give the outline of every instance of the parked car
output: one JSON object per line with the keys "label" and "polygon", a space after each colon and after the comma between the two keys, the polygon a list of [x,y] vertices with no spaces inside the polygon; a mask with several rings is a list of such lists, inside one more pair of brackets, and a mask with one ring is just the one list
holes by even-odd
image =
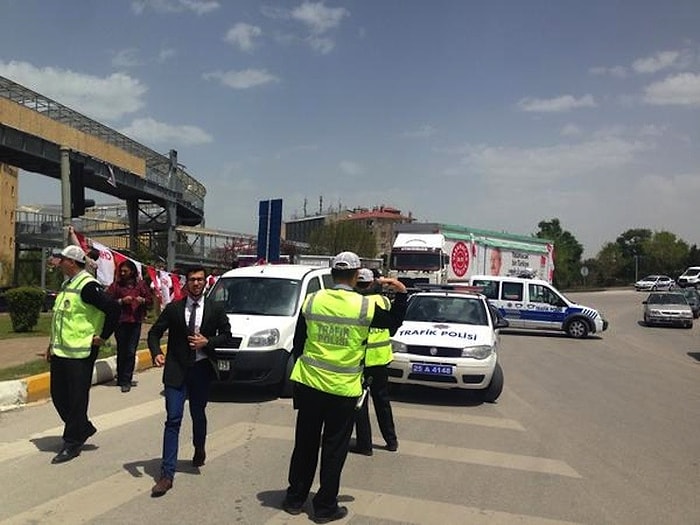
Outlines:
{"label": "parked car", "polygon": [[634,285],[636,291],[651,291],[670,290],[675,287],[675,281],[670,277],[666,275],[649,275],[637,281]]}
{"label": "parked car", "polygon": [[[44,302],[42,306],[42,311],[47,312],[52,309],[56,299],[58,292],[48,289],[44,289],[45,295]],[[4,286],[0,288],[0,313],[4,312],[8,312],[9,308],[7,300],[3,295],[5,292],[16,287],[12,286]]]}
{"label": "parked car", "polygon": [[680,289],[681,290],[689,304],[693,313],[693,318],[698,318],[700,315],[700,292],[696,288],[692,287],[688,287]]}
{"label": "parked car", "polygon": [[389,380],[392,385],[411,384],[443,389],[459,389],[478,390],[483,401],[494,402],[500,396],[504,384],[503,372],[498,359],[499,334],[498,329],[507,327],[508,323],[488,301],[483,295],[442,288],[438,291],[418,292],[410,298],[404,321],[392,338],[393,361],[388,365]]}
{"label": "parked car", "polygon": [[649,326],[656,325],[671,325],[682,326],[686,328],[692,328],[693,324],[693,313],[691,308],[682,292],[652,292],[643,303],[643,318],[645,325]]}
{"label": "parked car", "polygon": [[691,287],[700,288],[700,266],[691,266],[684,271],[678,278],[678,286],[683,287]]}

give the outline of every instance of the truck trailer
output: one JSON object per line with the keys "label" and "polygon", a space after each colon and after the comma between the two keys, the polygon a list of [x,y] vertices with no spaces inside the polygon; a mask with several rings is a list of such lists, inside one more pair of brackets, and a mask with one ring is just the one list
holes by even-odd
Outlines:
{"label": "truck trailer", "polygon": [[551,241],[534,237],[438,223],[409,223],[394,225],[394,239],[389,264],[391,275],[398,278],[408,286],[423,284],[467,283],[472,275],[482,274],[491,275],[506,275],[537,278],[552,282],[554,270],[554,246]]}

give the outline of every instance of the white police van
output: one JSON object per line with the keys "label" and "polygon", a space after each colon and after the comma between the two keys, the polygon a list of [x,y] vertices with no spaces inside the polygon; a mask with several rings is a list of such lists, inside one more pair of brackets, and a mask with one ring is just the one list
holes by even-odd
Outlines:
{"label": "white police van", "polygon": [[387,366],[390,385],[414,384],[444,389],[458,389],[479,390],[484,401],[493,402],[501,395],[503,387],[503,372],[498,360],[499,336],[496,329],[505,327],[509,324],[488,303],[485,297],[477,293],[457,291],[444,284],[440,290],[422,291],[414,294],[410,297],[404,321],[392,338],[393,361]]}
{"label": "white police van", "polygon": [[596,309],[574,303],[545,280],[500,276],[475,275],[470,278],[470,284],[478,288],[509,322],[510,328],[563,331],[573,338],[584,338],[593,333],[599,333],[607,329],[608,323]]}
{"label": "white police van", "polygon": [[233,338],[230,347],[215,348],[217,380],[221,382],[262,386],[274,386],[282,397],[291,396],[292,384],[289,379],[294,363],[292,352],[294,332],[304,298],[310,293],[333,286],[330,269],[290,264],[265,264],[234,269],[223,274],[207,296],[211,300],[222,303],[230,321]]}

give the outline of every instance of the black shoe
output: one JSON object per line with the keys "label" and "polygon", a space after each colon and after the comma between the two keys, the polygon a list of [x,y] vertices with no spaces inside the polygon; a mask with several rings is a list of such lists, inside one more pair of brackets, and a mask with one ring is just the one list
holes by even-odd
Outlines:
{"label": "black shoe", "polygon": [[287,513],[291,515],[297,515],[301,514],[303,509],[303,505],[298,505],[292,504],[287,500],[285,499],[282,504],[282,509]]}
{"label": "black shoe", "polygon": [[51,464],[58,464],[66,462],[71,460],[80,455],[81,445],[68,445],[63,447],[61,451],[52,459]]}
{"label": "black shoe", "polygon": [[192,467],[202,467],[205,463],[206,457],[206,453],[204,448],[196,448],[192,461]]}
{"label": "black shoe", "polygon": [[358,454],[368,456],[372,456],[373,452],[372,448],[366,449],[360,448],[356,446],[352,446],[348,449],[350,453]]}
{"label": "black shoe", "polygon": [[97,430],[92,423],[88,422],[89,428],[86,432],[84,438],[80,444],[84,444],[87,440],[97,432]]}
{"label": "black shoe", "polygon": [[398,449],[398,442],[389,442],[391,443],[387,443],[386,448],[387,451],[396,452]]}
{"label": "black shoe", "polygon": [[121,391],[122,393],[126,393],[130,391],[131,389],[131,385],[129,384],[122,384],[121,387]]}
{"label": "black shoe", "polygon": [[315,514],[313,521],[318,524],[323,524],[342,519],[348,515],[348,509],[344,506],[339,506],[332,514],[319,516]]}

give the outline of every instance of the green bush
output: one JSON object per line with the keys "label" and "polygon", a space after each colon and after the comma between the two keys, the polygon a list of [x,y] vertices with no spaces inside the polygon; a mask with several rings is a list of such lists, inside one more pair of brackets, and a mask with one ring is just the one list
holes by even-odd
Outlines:
{"label": "green bush", "polygon": [[41,288],[31,287],[19,287],[8,290],[3,294],[7,301],[13,332],[27,332],[32,330],[37,324],[39,320],[39,315],[42,309],[45,298],[45,293]]}

